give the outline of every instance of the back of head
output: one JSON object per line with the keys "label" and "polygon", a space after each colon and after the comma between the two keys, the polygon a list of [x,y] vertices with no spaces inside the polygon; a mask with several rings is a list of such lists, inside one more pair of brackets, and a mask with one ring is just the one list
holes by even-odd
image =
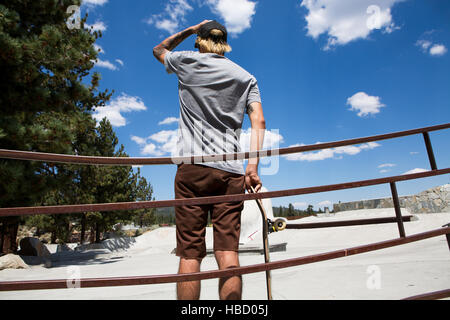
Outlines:
{"label": "back of head", "polygon": [[199,32],[195,43],[195,47],[199,49],[203,53],[215,53],[221,55],[231,51],[231,47],[227,44],[227,32],[225,27],[220,24],[216,21],[211,21],[203,25]]}

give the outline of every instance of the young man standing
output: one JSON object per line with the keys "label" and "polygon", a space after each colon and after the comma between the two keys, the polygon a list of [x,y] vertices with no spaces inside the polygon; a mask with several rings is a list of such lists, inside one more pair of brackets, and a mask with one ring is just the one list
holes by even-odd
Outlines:
{"label": "young man standing", "polygon": [[[180,117],[177,150],[179,156],[227,154],[241,152],[239,141],[244,115],[248,114],[252,126],[250,151],[258,151],[262,146],[264,136],[265,124],[257,81],[252,75],[223,55],[232,50],[228,44],[226,28],[217,22],[206,20],[199,24],[188,28],[166,39],[153,49],[153,55],[165,66],[167,73],[176,73],[179,82]],[[176,208],[177,242],[176,254],[180,257],[179,273],[199,272],[201,262],[206,254],[205,235],[208,215],[210,211],[214,230],[214,250],[219,269],[239,267],[238,253],[240,229],[240,216],[243,206],[243,201],[199,206],[184,206]],[[244,173],[243,160],[227,160],[201,164],[182,164],[178,166],[175,182],[175,199],[245,193],[245,189],[250,190],[252,186],[258,192],[262,185],[258,173],[258,158],[251,158]],[[240,276],[219,279],[219,299],[241,299],[242,291],[242,280]],[[200,281],[190,281],[177,283],[177,299],[200,299]],[[197,34],[195,46],[200,51],[171,51],[184,40],[193,34]]]}

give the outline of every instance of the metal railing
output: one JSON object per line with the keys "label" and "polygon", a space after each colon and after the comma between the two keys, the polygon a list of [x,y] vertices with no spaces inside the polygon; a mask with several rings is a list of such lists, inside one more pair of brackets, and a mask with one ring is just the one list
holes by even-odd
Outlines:
{"label": "metal railing", "polygon": [[[155,165],[185,163],[202,163],[207,162],[283,155],[345,146],[396,138],[419,134],[423,135],[430,164],[431,171],[367,180],[349,182],[331,185],[246,194],[217,196],[170,200],[120,203],[53,206],[10,208],[0,208],[0,217],[46,214],[63,214],[96,211],[135,210],[135,209],[207,204],[290,196],[348,189],[384,184],[389,184],[391,191],[396,215],[395,219],[378,223],[397,222],[400,237],[396,239],[309,256],[223,270],[208,271],[188,274],[162,275],[110,278],[80,279],[81,288],[90,287],[121,286],[141,285],[200,280],[233,276],[296,266],[349,256],[400,245],[439,236],[445,235],[450,249],[450,227],[447,225],[439,229],[413,235],[406,236],[403,223],[406,217],[402,217],[396,186],[396,182],[442,175],[450,173],[450,168],[438,169],[430,139],[429,132],[441,130],[450,128],[450,123],[434,126],[374,136],[313,145],[233,154],[205,156],[169,158],[116,158],[61,155],[0,149],[0,158],[9,159],[93,165]],[[59,289],[67,288],[67,280],[45,280],[0,282],[0,291],[24,290]],[[429,296],[436,297],[442,297],[448,294],[448,290],[444,290]],[[353,221],[353,225],[359,224]]]}

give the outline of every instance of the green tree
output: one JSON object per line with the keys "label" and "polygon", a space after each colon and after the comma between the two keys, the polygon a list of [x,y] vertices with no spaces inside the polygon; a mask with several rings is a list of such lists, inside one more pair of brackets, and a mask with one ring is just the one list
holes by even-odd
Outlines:
{"label": "green tree", "polygon": [[[140,170],[138,167],[135,177],[135,183],[134,187],[135,197],[135,201],[151,201],[156,199],[153,196],[153,188],[150,183],[148,183],[146,179],[140,175]],[[134,220],[136,225],[138,225],[142,228],[144,226],[148,226],[156,222],[156,218],[154,214],[155,209],[140,209],[135,211],[135,218]]]}
{"label": "green tree", "polygon": [[288,215],[289,217],[294,216],[295,216],[295,211],[294,206],[290,203],[289,202],[288,211]]}
{"label": "green tree", "polygon": [[[91,174],[96,177],[92,185],[86,187],[92,193],[96,203],[131,202],[136,200],[135,184],[136,179],[131,166],[97,166]],[[118,141],[116,136],[109,121],[105,118],[99,123],[95,145],[98,155],[108,157],[129,157],[124,151],[123,144],[115,151]],[[130,222],[133,218],[134,211],[129,210],[124,211],[113,211],[97,213],[91,213],[88,220],[91,224],[92,228],[95,233],[95,242],[101,242],[101,233],[108,230],[115,224],[119,222]]]}
{"label": "green tree", "polygon": [[[104,106],[111,95],[107,90],[103,92],[98,91],[100,76],[96,73],[90,73],[98,54],[93,45],[101,33],[84,29],[85,17],[81,23],[81,28],[69,30],[65,22],[70,15],[66,11],[69,5],[80,5],[80,0],[7,0],[0,0],[0,7],[0,96],[0,148],[5,149],[71,154],[77,154],[73,144],[76,140],[75,129],[94,106]],[[61,180],[53,179],[50,173],[52,164],[38,162],[7,160],[0,160],[0,207],[30,206],[41,203],[45,195],[57,188]],[[19,218],[5,218],[1,220],[2,226],[0,241],[2,252],[13,252],[17,250],[15,239],[19,222]],[[90,75],[90,85],[84,80]]]}

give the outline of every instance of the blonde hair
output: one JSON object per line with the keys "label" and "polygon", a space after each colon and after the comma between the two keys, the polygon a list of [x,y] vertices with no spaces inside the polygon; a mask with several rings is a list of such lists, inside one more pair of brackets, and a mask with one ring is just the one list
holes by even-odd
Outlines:
{"label": "blonde hair", "polygon": [[[215,53],[221,55],[228,52],[232,50],[231,46],[226,42],[220,39],[223,35],[223,31],[216,29],[212,29],[210,32],[211,37],[205,39],[199,36],[197,38],[195,42],[199,49],[204,52]],[[214,40],[214,38],[219,39],[221,40]]]}

